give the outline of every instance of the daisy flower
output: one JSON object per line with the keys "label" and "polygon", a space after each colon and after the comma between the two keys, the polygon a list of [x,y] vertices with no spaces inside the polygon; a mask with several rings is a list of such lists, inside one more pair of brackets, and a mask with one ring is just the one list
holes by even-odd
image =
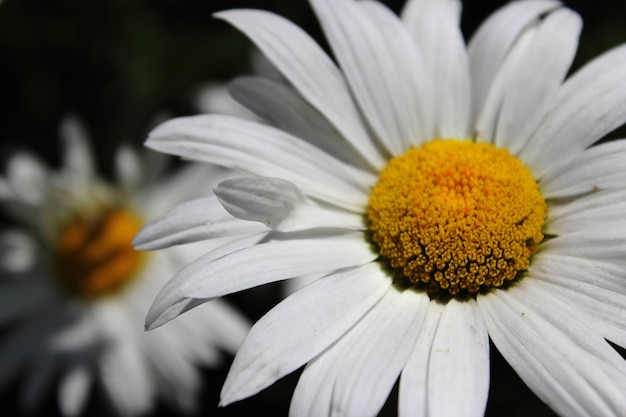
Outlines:
{"label": "daisy flower", "polygon": [[24,409],[33,410],[53,385],[57,390],[59,409],[66,416],[78,415],[86,409],[93,387],[111,411],[128,416],[144,414],[154,409],[158,400],[166,400],[172,408],[181,411],[194,411],[201,384],[200,365],[218,366],[226,353],[234,353],[249,327],[248,321],[222,300],[199,308],[194,315],[154,332],[145,332],[143,320],[153,299],[169,277],[201,251],[209,250],[211,246],[203,243],[156,253],[136,252],[130,242],[146,219],[198,194],[199,188],[190,184],[221,176],[221,171],[193,164],[169,176],[158,177],[166,168],[164,156],[152,152],[141,157],[129,148],[120,148],[116,159],[117,185],[98,177],[82,129],[75,119],[67,119],[63,126],[64,153],[62,166],[57,172],[48,167],[33,154],[15,154],[8,164],[6,177],[0,178],[0,195],[3,206],[23,226],[0,233],[0,318],[4,331],[0,347],[0,386],[6,386],[12,378],[20,379],[19,402]]}
{"label": "daisy flower", "polygon": [[[214,190],[223,208],[242,222],[266,226],[206,255],[178,272],[160,293],[147,316],[148,326],[157,327],[200,302],[270,282],[304,276],[318,278],[278,304],[254,325],[239,348],[221,393],[221,406],[252,396],[286,375],[303,367],[289,407],[291,416],[376,416],[397,382],[399,416],[476,416],[484,414],[489,390],[489,339],[534,393],[559,414],[569,416],[623,415],[626,406],[626,362],[607,341],[626,347],[626,223],[623,215],[626,202],[626,140],[595,143],[626,121],[626,45],[612,49],[568,76],[582,24],[579,15],[554,0],[531,0],[508,3],[488,18],[466,44],[459,27],[460,1],[410,0],[399,17],[376,1],[311,0],[336,63],[300,28],[280,17],[260,10],[231,10],[216,14],[246,34],[285,77],[285,84],[256,77],[236,78],[230,87],[234,98],[272,125],[212,114],[166,121],[151,133],[146,146],[160,151],[245,170],[252,175],[223,180]],[[176,243],[177,217],[166,214],[137,234],[135,244],[148,250]],[[203,238],[202,234],[189,232],[188,240]]]}

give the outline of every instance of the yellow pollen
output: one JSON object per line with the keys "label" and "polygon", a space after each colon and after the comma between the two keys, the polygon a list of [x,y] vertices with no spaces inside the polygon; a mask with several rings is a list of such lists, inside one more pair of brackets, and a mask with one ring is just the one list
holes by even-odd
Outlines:
{"label": "yellow pollen", "polygon": [[62,287],[72,294],[84,299],[93,299],[114,293],[133,280],[145,256],[143,252],[134,250],[131,244],[133,238],[142,225],[141,221],[131,212],[121,209],[116,209],[103,212],[97,219],[87,219],[81,216],[75,217],[61,232],[56,242],[55,253],[55,266],[58,280]]}
{"label": "yellow pollen", "polygon": [[413,283],[424,283],[431,293],[444,290],[453,296],[461,292],[474,293],[484,288],[501,286],[528,267],[530,258],[543,238],[542,227],[548,209],[529,168],[506,150],[488,144],[450,139],[442,140],[436,139],[391,160],[381,173],[379,180],[371,192],[367,209],[370,230],[382,256],[388,259],[393,268]]}

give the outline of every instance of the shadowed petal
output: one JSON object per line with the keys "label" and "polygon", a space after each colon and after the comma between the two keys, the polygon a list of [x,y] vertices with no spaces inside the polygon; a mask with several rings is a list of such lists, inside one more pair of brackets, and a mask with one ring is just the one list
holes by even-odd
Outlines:
{"label": "shadowed petal", "polygon": [[258,10],[229,10],[214,15],[229,22],[250,37],[264,54],[291,83],[309,103],[328,119],[347,140],[376,168],[384,167],[384,158],[374,144],[366,130],[341,72],[319,46],[302,30],[287,20],[274,14]]}
{"label": "shadowed petal", "polygon": [[550,170],[540,181],[541,191],[545,198],[560,198],[578,195],[593,191],[609,189],[622,189],[626,181],[626,170],[624,170],[624,162],[626,158],[626,140],[618,140],[591,147],[577,155],[557,169]]}
{"label": "shadowed petal", "polygon": [[527,385],[545,402],[559,414],[568,416],[609,415],[620,416],[626,407],[626,398],[623,394],[626,386],[626,365],[620,355],[576,312],[574,307],[531,285],[532,277],[527,277],[506,291],[496,290],[478,298],[478,304],[485,318],[490,336],[498,349]]}
{"label": "shadowed petal", "polygon": [[481,111],[486,97],[489,92],[491,85],[505,58],[521,33],[534,21],[543,14],[559,6],[561,2],[550,0],[531,0],[525,1],[510,2],[505,6],[493,13],[488,19],[484,21],[473,36],[468,45],[468,51],[472,90],[472,108],[474,112],[473,121]]}
{"label": "shadowed petal", "polygon": [[626,76],[626,45],[622,45],[607,52],[591,61],[566,80],[558,92],[550,113],[546,116],[520,156],[529,166],[537,178],[542,178],[548,170],[558,168],[560,164],[568,162],[597,140],[626,122],[626,112],[621,111],[626,105],[626,85],[622,82]]}
{"label": "shadowed petal", "polygon": [[260,222],[269,228],[285,232],[318,228],[334,228],[360,230],[365,229],[362,213],[353,213],[330,207],[325,208],[315,203],[301,192],[293,183],[277,178],[253,177],[241,177],[226,180],[220,183],[214,191],[222,204],[231,215],[241,219]]}
{"label": "shadowed petal", "polygon": [[239,349],[223,388],[220,405],[225,405],[254,394],[301,366],[336,340],[367,312],[386,292],[391,283],[380,269],[379,264],[371,263],[361,267],[353,268],[318,280],[296,292],[275,307],[255,324]]}
{"label": "shadowed petal", "polygon": [[550,106],[569,69],[575,55],[582,23],[581,18],[574,12],[568,9],[559,9],[549,14],[540,24],[532,43],[518,64],[506,92],[498,118],[495,145],[506,148],[513,154],[517,154],[527,142]]}

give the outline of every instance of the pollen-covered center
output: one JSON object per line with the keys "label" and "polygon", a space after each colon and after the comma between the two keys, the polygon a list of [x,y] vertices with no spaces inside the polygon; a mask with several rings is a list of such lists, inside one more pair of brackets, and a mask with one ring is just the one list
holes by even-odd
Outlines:
{"label": "pollen-covered center", "polygon": [[449,139],[432,141],[391,160],[381,173],[379,180],[371,192],[367,209],[370,230],[381,254],[389,260],[391,266],[412,282],[426,284],[430,293],[444,290],[453,295],[463,292],[474,293],[485,287],[498,287],[515,278],[520,271],[528,267],[530,258],[543,238],[542,227],[547,211],[545,202],[529,169],[506,150],[487,144]]}
{"label": "pollen-covered center", "polygon": [[54,259],[57,278],[62,287],[72,294],[84,299],[92,299],[111,294],[119,290],[134,279],[145,254],[134,249],[131,244],[133,238],[142,225],[138,217],[128,210],[114,209],[102,213],[94,218],[86,218],[80,215],[71,220],[61,232],[56,241]]}

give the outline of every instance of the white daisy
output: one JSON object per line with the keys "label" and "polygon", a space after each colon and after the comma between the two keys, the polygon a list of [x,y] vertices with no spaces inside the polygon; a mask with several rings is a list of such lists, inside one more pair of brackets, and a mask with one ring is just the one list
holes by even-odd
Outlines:
{"label": "white daisy", "polygon": [[[487,18],[466,46],[459,28],[460,1],[410,0],[399,18],[382,5],[373,1],[311,0],[312,5],[339,66],[303,31],[280,17],[264,11],[234,10],[217,14],[249,36],[289,83],[247,77],[235,80],[230,91],[243,104],[275,125],[269,126],[231,117],[208,115],[170,120],[152,131],[146,146],[165,152],[246,170],[254,176],[224,180],[215,190],[224,208],[235,217],[268,228],[208,254],[176,274],[157,298],[146,320],[154,328],[197,303],[274,281],[301,276],[322,277],[285,299],[255,324],[238,351],[222,391],[222,406],[249,397],[305,365],[291,402],[291,416],[376,416],[399,378],[399,416],[476,416],[484,413],[489,389],[489,338],[525,383],[548,405],[564,416],[622,415],[626,409],[626,363],[607,341],[626,347],[626,225],[623,214],[626,203],[626,140],[593,144],[626,121],[626,46],[615,47],[566,78],[576,50],[582,19],[554,0],[513,1]],[[142,248],[156,248],[177,240],[168,237],[177,220],[167,215],[138,234],[135,242]]]}
{"label": "white daisy", "polygon": [[194,314],[155,332],[144,332],[143,319],[153,299],[169,277],[198,254],[212,248],[207,244],[198,244],[150,254],[133,250],[131,241],[144,220],[198,194],[198,186],[190,185],[214,176],[220,179],[222,171],[192,164],[167,177],[163,176],[166,160],[159,154],[145,153],[143,160],[129,148],[121,148],[116,159],[117,185],[110,184],[95,172],[91,154],[80,127],[72,118],[63,125],[65,146],[64,163],[59,171],[52,170],[32,154],[17,154],[9,161],[6,177],[0,179],[0,194],[4,207],[24,226],[0,233],[0,267],[3,271],[0,286],[0,321],[5,331],[0,347],[0,386],[6,386],[14,377],[21,385],[19,403],[30,411],[39,404],[50,386],[56,386],[60,411],[67,416],[80,414],[86,407],[93,387],[119,415],[139,415],[153,410],[160,398],[181,411],[194,411],[201,382],[200,365],[218,366],[226,353],[233,353],[249,328],[248,322],[225,302],[209,303]]}

